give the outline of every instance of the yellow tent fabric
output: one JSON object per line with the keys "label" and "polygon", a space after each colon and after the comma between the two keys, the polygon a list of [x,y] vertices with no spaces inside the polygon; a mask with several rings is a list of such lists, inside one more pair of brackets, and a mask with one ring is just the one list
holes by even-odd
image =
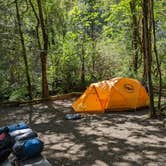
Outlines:
{"label": "yellow tent fabric", "polygon": [[117,77],[119,78],[114,78],[110,80],[106,80],[101,82],[91,84],[82,95],[82,96],[77,99],[72,105],[73,109],[77,112],[103,112],[107,110],[116,111],[121,111],[129,109],[135,109],[141,107],[148,106],[149,104],[149,97],[147,92],[140,82],[138,80],[130,78],[123,78]]}

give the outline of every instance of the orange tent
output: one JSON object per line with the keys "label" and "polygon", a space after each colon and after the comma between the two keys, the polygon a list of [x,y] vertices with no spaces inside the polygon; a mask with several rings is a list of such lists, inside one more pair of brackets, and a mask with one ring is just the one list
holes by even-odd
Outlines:
{"label": "orange tent", "polygon": [[141,107],[148,106],[149,104],[149,97],[147,92],[140,82],[138,80],[129,78],[115,78],[113,79],[104,81],[96,83],[92,83],[86,90],[82,95],[82,96],[75,101],[72,106],[75,111],[78,112],[103,112],[106,110],[116,110],[120,111],[130,109],[135,109]]}

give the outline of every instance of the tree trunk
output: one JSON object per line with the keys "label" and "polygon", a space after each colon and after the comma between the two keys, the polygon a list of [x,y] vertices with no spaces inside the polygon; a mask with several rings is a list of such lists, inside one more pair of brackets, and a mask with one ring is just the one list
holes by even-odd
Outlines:
{"label": "tree trunk", "polygon": [[162,76],[160,66],[158,55],[158,53],[156,43],[156,37],[155,22],[154,13],[153,6],[154,8],[153,4],[154,4],[153,0],[151,0],[152,4],[152,12],[151,10],[152,14],[151,12],[152,17],[153,29],[153,37],[154,51],[156,59],[157,68],[159,76],[159,83],[158,98],[158,108],[160,111],[161,105],[161,99],[162,85]]}
{"label": "tree trunk", "polygon": [[152,78],[151,74],[152,58],[152,42],[151,38],[152,34],[152,22],[151,13],[152,7],[151,0],[143,0],[143,7],[142,5],[143,13],[143,25],[144,41],[143,39],[144,47],[144,54],[146,66],[147,78],[147,82],[148,88],[150,99],[150,117],[154,117],[155,115],[154,101],[153,92]]}
{"label": "tree trunk", "polygon": [[134,52],[133,65],[133,69],[136,74],[137,74],[138,66],[138,58],[139,46],[138,48],[139,42],[139,30],[137,17],[136,12],[136,2],[137,1],[133,0],[130,2],[130,8],[132,16],[132,23],[133,39],[133,44]]}
{"label": "tree trunk", "polygon": [[47,61],[47,57],[46,57],[44,52],[42,52],[40,56],[41,56],[42,70],[42,97],[44,98],[49,96],[48,86],[47,77],[46,69],[47,71],[46,67]]}
{"label": "tree trunk", "polygon": [[[95,28],[95,20],[93,19],[91,19],[90,24],[90,30],[89,35],[92,41],[92,57],[91,55],[92,61],[92,68],[93,74],[95,69],[96,54],[96,43]],[[97,2],[93,1],[90,1],[88,5],[90,6],[90,11],[92,15],[94,14],[95,10],[94,11],[95,3]]]}
{"label": "tree trunk", "polygon": [[143,77],[142,75],[144,83],[147,83],[147,77],[146,64],[146,58],[145,45],[145,41],[144,43],[145,39],[145,35],[144,37],[145,33],[144,30],[145,32],[144,23],[144,17],[142,20],[142,47],[143,61]]}
{"label": "tree trunk", "polygon": [[43,48],[40,52],[40,56],[42,65],[42,96],[44,97],[48,97],[49,95],[48,87],[47,76],[46,69],[47,71],[47,59],[48,43],[48,36],[46,28],[44,19],[42,6],[41,4],[41,0],[37,0],[38,8],[40,23],[42,32],[43,44]]}
{"label": "tree trunk", "polygon": [[21,20],[19,10],[18,4],[17,0],[15,0],[16,9],[16,13],[18,25],[20,37],[22,48],[22,53],[24,61],[26,75],[27,81],[28,86],[27,87],[28,95],[31,100],[32,98],[32,89],[30,77],[29,72],[28,62],[27,58],[26,49],[25,45],[24,38],[21,26]]}
{"label": "tree trunk", "polygon": [[40,20],[34,6],[31,0],[29,0],[30,5],[36,18],[37,22],[37,24],[35,28],[36,30],[36,36],[38,44],[39,49],[41,50],[41,44],[40,40],[39,31]]}
{"label": "tree trunk", "polygon": [[81,62],[82,66],[81,71],[81,81],[84,89],[85,85],[85,52],[83,43],[82,42],[82,46],[81,50],[82,48],[81,53],[81,57],[82,55]]}

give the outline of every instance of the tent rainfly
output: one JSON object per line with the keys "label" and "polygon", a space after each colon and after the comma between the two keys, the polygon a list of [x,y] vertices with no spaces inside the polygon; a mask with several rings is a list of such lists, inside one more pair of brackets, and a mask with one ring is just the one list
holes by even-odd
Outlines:
{"label": "tent rainfly", "polygon": [[72,105],[73,109],[77,112],[105,112],[106,110],[117,111],[121,111],[130,109],[134,109],[146,106],[150,105],[149,104],[149,97],[147,92],[143,85],[137,80],[136,79],[128,78],[123,78],[117,77],[119,78],[114,78],[110,80],[106,80],[101,82],[96,83],[92,83],[86,90]]}

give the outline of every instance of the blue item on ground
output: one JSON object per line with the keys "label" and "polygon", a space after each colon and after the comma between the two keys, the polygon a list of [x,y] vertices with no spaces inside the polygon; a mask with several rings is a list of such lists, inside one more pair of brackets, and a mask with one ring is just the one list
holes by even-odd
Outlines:
{"label": "blue item on ground", "polygon": [[[20,123],[14,124],[7,126],[9,128],[9,132],[14,132],[12,131],[23,129],[30,128],[27,126],[28,125],[23,122],[18,122]],[[0,129],[1,131],[3,128]]]}
{"label": "blue item on ground", "polygon": [[8,126],[9,130],[9,132],[12,132],[16,130],[25,129],[30,127],[26,126],[28,125],[23,122],[19,122],[21,123],[15,124]]}
{"label": "blue item on ground", "polygon": [[66,120],[74,120],[81,119],[83,117],[79,114],[78,113],[74,114],[66,114],[65,117]]}
{"label": "blue item on ground", "polygon": [[26,140],[24,141],[16,142],[14,146],[13,147],[13,151],[17,158],[20,160],[31,159],[29,158],[35,157],[41,154],[42,151],[44,146],[43,142],[38,138],[34,138],[32,139]]}
{"label": "blue item on ground", "polygon": [[28,128],[24,129],[16,130],[12,132],[10,132],[10,134],[13,138],[14,137],[27,133],[32,132],[32,129]]}
{"label": "blue item on ground", "polygon": [[15,137],[15,141],[22,141],[30,139],[37,137],[38,137],[37,133],[33,132],[34,131],[30,131],[28,132],[27,132],[23,134],[19,135]]}
{"label": "blue item on ground", "polygon": [[[42,158],[42,159],[37,161],[33,159],[39,156],[40,156],[44,146],[43,142],[39,139],[37,133],[36,133],[23,122],[19,122],[21,123],[10,125],[0,128],[0,165],[6,166],[10,166],[11,162],[7,162],[8,157],[10,154],[12,150],[13,152],[13,157],[14,155],[19,162],[20,162],[20,166],[21,166],[21,161],[22,163],[25,159],[27,161],[28,159],[33,162],[32,163],[31,165],[38,166],[36,165],[45,166],[51,166],[51,165],[46,159]],[[14,143],[14,147],[13,145]]]}

